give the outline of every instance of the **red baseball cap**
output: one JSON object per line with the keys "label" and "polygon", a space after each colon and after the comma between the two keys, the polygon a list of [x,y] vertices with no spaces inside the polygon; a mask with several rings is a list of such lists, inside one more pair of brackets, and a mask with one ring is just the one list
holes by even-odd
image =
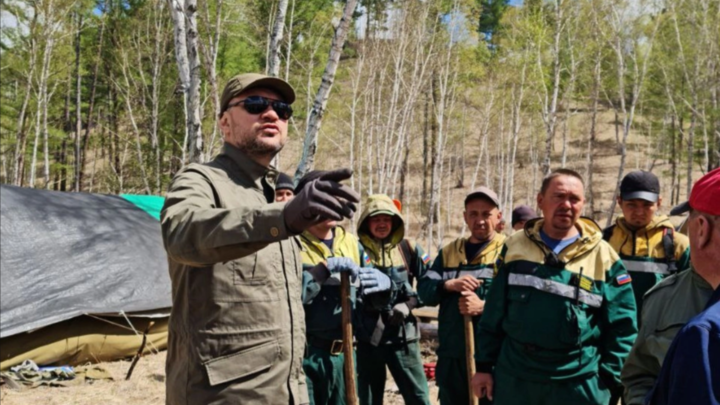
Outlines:
{"label": "red baseball cap", "polygon": [[670,212],[671,215],[678,215],[687,212],[691,209],[703,212],[712,215],[720,215],[720,167],[709,172],[697,181],[693,186],[690,196],[689,201],[683,203],[673,208]]}

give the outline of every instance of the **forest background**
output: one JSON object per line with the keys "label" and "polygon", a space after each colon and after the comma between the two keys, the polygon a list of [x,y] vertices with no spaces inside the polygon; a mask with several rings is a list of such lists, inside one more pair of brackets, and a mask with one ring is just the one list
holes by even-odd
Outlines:
{"label": "forest background", "polygon": [[507,0],[200,0],[2,0],[0,11],[0,183],[65,191],[163,195],[173,175],[186,163],[208,161],[223,145],[217,126],[219,97],[226,80],[241,72],[266,72],[291,82],[298,94],[288,143],[275,162],[281,170],[299,176],[311,169],[353,167],[352,186],[363,194],[386,193],[402,201],[410,238],[421,240],[433,253],[443,241],[465,232],[461,214],[463,196],[475,186],[486,185],[498,192],[506,219],[515,204],[533,204],[542,177],[552,169],[564,166],[579,171],[586,178],[586,214],[606,226],[613,216],[618,182],[628,170],[649,169],[662,178],[664,210],[687,198],[694,179],[720,164],[720,0],[529,0],[509,4]]}

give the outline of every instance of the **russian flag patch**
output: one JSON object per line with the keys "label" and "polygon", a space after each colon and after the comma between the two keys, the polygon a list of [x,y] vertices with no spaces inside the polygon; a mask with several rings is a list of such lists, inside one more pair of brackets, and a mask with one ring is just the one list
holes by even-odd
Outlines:
{"label": "russian flag patch", "polygon": [[632,280],[629,274],[623,274],[618,276],[617,276],[616,280],[617,280],[618,285],[623,285],[631,282]]}
{"label": "russian flag patch", "polygon": [[428,264],[428,263],[430,260],[430,258],[428,254],[426,253],[424,253],[422,257],[422,260],[424,264]]}

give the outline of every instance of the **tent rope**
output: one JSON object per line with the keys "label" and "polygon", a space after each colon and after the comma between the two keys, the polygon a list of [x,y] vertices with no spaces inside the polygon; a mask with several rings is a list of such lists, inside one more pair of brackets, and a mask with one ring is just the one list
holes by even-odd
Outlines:
{"label": "tent rope", "polygon": [[[127,330],[132,331],[139,337],[143,336],[137,331],[132,323],[127,316],[124,311],[119,312],[124,318],[127,322],[130,327],[125,326],[122,324],[111,321],[105,318],[100,317],[87,313],[83,315],[85,315],[92,318],[97,320],[102,321],[115,326]],[[150,350],[155,354],[159,354],[159,349],[155,346],[151,339],[146,342],[150,344]]]}
{"label": "tent rope", "polygon": [[[124,310],[121,310],[120,313],[125,319],[128,323],[137,336],[140,337],[144,336],[146,334],[141,334],[137,331],[132,323],[125,313]],[[154,354],[158,354],[159,352],[151,340],[148,340],[149,345],[150,343],[150,348],[153,353],[154,351]]]}

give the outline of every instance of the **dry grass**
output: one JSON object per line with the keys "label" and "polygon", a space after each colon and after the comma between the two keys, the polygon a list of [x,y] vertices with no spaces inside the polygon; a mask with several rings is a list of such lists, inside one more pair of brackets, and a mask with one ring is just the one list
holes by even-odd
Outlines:
{"label": "dry grass", "polygon": [[[69,387],[41,387],[19,391],[11,390],[4,386],[0,389],[0,402],[4,405],[24,405],[31,404],[64,405],[159,405],[165,404],[165,376],[164,371],[166,351],[155,355],[149,355],[140,359],[133,372],[131,379],[126,381],[125,376],[130,366],[130,361],[120,361],[103,363],[99,364],[112,375],[114,381],[97,381],[91,384]],[[399,405],[404,403],[388,371],[388,381],[386,385],[385,403],[389,405]],[[435,362],[436,358],[430,344],[423,342],[423,357],[426,362]],[[433,380],[430,384],[431,404],[437,404],[438,391]]]}
{"label": "dry grass", "polygon": [[162,352],[158,354],[146,356],[140,359],[133,372],[132,378],[126,382],[125,377],[130,366],[130,361],[120,361],[103,363],[99,364],[112,375],[114,381],[96,381],[91,384],[68,387],[41,387],[19,391],[10,390],[3,386],[0,396],[0,402],[5,405],[45,404],[52,405],[160,405],[165,403],[165,380],[164,369],[166,353]]}

